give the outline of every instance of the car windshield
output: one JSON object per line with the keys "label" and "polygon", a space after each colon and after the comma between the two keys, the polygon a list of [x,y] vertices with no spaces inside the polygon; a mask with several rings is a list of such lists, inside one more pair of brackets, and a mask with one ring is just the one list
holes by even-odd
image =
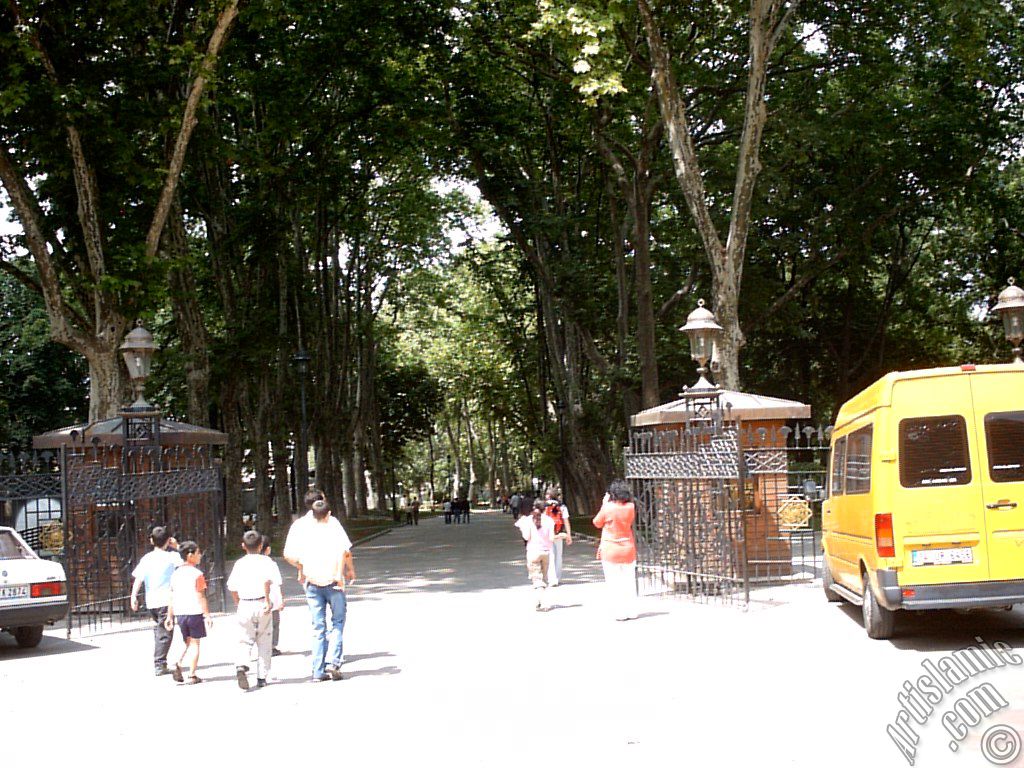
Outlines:
{"label": "car windshield", "polygon": [[30,549],[25,545],[11,531],[0,531],[0,560],[21,559],[32,559],[34,556]]}

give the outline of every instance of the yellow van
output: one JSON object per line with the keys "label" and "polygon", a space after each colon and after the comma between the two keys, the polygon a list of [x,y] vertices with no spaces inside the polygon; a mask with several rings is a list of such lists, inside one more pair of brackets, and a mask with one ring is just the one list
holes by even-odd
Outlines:
{"label": "yellow van", "polygon": [[846,402],[839,411],[832,437],[828,495],[822,506],[824,591],[831,602],[846,600],[863,607],[864,625],[870,638],[892,637],[895,611],[1009,606],[1024,601],[1024,365],[1014,363],[890,373]]}

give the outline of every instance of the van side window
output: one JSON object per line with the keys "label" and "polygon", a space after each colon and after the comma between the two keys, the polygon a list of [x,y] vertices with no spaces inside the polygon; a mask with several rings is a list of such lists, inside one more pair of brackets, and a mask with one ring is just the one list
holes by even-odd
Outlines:
{"label": "van side window", "polygon": [[830,496],[837,496],[844,494],[844,469],[846,457],[846,447],[847,439],[845,436],[836,440],[832,452],[832,470],[830,484]]}
{"label": "van side window", "polygon": [[850,494],[862,494],[870,492],[871,458],[873,431],[873,426],[869,425],[858,430],[848,436],[846,463],[845,493]]}
{"label": "van side window", "polygon": [[995,482],[1011,482],[1024,481],[1024,411],[987,414],[984,419],[990,477]]}
{"label": "van side window", "polygon": [[899,464],[901,486],[909,488],[970,484],[972,478],[968,450],[968,439],[965,419],[958,415],[907,419],[900,421],[899,434]]}

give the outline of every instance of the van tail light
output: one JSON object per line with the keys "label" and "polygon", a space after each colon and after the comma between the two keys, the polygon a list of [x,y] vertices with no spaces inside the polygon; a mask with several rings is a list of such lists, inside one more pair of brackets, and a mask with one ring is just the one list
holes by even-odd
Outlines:
{"label": "van tail light", "polygon": [[54,597],[66,594],[66,583],[61,581],[33,583],[30,588],[30,596],[33,598]]}
{"label": "van tail light", "polygon": [[877,514],[875,517],[875,529],[876,549],[879,557],[895,557],[895,552],[892,519],[892,515],[888,513],[884,514]]}

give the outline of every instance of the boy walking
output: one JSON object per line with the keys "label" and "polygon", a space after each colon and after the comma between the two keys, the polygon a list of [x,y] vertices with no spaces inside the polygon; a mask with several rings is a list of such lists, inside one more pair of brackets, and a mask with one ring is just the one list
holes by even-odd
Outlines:
{"label": "boy walking", "polygon": [[188,684],[195,684],[203,682],[196,674],[200,650],[200,642],[207,634],[207,626],[212,622],[206,596],[207,585],[203,573],[198,569],[203,553],[195,541],[184,541],[179,546],[179,554],[183,560],[171,577],[171,600],[165,626],[169,632],[176,621],[186,646],[172,673],[173,679],[179,683],[185,682],[181,666],[188,660],[189,673]]}
{"label": "boy walking", "polygon": [[236,666],[236,680],[241,690],[248,690],[250,686],[247,674],[253,644],[257,649],[257,689],[265,686],[271,663],[272,633],[272,605],[271,590],[275,582],[280,586],[280,573],[273,561],[262,553],[262,536],[255,530],[249,530],[242,536],[242,546],[246,554],[236,562],[228,579],[227,586],[236,604],[236,616],[240,633],[239,662]]}
{"label": "boy walking", "polygon": [[[272,647],[271,656],[280,656],[279,644],[281,613],[283,606],[283,596],[282,592],[283,578],[276,562],[271,559],[277,576],[277,582],[271,585],[270,593],[272,608]],[[270,536],[263,534],[261,538],[261,554],[271,558],[272,553],[271,540]]]}
{"label": "boy walking", "polygon": [[169,544],[172,540],[164,526],[155,526],[151,532],[150,539],[153,549],[142,557],[132,573],[133,581],[130,604],[133,611],[139,611],[139,591],[145,586],[145,605],[155,623],[154,630],[154,668],[156,676],[168,674],[167,655],[173,639],[173,624],[170,629],[165,626],[171,594],[170,585],[171,577],[177,566],[181,564],[181,559],[176,550],[169,550]]}

